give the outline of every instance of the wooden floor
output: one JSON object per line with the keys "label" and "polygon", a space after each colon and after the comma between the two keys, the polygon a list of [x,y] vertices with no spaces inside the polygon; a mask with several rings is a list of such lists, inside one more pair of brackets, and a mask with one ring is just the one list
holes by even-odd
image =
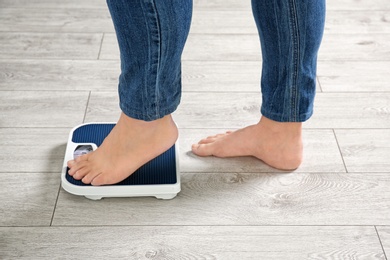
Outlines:
{"label": "wooden floor", "polygon": [[162,201],[152,198],[116,198],[93,201],[68,194],[60,188],[60,175],[68,133],[73,126],[89,121],[116,121],[119,114],[117,90],[117,79],[119,72],[119,53],[111,20],[104,1],[87,0],[0,0],[0,197],[0,259],[230,259],[234,260],[249,259],[386,259],[390,254],[390,0],[328,0],[327,24],[318,62],[318,84],[314,116],[304,127],[305,160],[301,168],[291,173],[277,172],[254,158],[221,159],[213,158],[198,158],[189,152],[191,144],[204,136],[254,123],[259,119],[260,95],[259,85],[261,61],[257,32],[251,13],[249,0],[198,0],[194,2],[193,24],[183,58],[183,100],[175,118],[180,128],[180,164],[182,171],[182,191],[174,200]]}

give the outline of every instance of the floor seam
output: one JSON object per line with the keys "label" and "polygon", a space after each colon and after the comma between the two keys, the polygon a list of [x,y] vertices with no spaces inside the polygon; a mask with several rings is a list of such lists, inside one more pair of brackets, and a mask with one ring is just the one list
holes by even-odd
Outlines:
{"label": "floor seam", "polygon": [[84,115],[82,122],[83,123],[85,123],[85,121],[87,114],[90,101],[92,91],[89,91],[89,93],[87,101],[85,110]]}
{"label": "floor seam", "polygon": [[97,60],[100,60],[101,53],[103,42],[105,35],[105,34],[103,31],[102,38],[100,44],[99,50],[97,58]]}
{"label": "floor seam", "polygon": [[316,80],[318,83],[318,84],[320,91],[319,93],[324,93],[324,91],[323,91],[319,76],[318,77],[317,75]]}
{"label": "floor seam", "polygon": [[383,244],[380,237],[377,227],[378,226],[374,226],[376,233],[382,249],[385,259],[386,260],[388,259],[386,255],[385,248],[384,250]]}
{"label": "floor seam", "polygon": [[335,129],[332,129],[336,142],[336,143],[338,147],[339,153],[343,162],[343,163],[345,170],[346,173],[349,173],[348,169],[345,162],[344,157],[342,153],[340,145],[336,134]]}
{"label": "floor seam", "polygon": [[53,211],[52,216],[50,223],[50,225],[48,226],[52,227],[53,222],[55,214],[58,201],[61,188],[61,183],[60,183],[57,194],[56,200],[55,202]]}

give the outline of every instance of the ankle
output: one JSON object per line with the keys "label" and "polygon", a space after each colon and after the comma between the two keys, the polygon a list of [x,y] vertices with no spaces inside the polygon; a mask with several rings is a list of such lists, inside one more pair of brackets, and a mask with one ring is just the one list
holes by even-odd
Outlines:
{"label": "ankle", "polygon": [[283,170],[293,170],[299,167],[302,162],[303,153],[302,132],[302,123],[292,122],[278,122],[265,117],[262,117],[260,121],[257,125],[259,128],[259,138],[264,138],[265,135],[267,139],[263,141],[263,146],[257,147],[257,151],[259,159],[265,159],[266,163],[275,168]]}
{"label": "ankle", "polygon": [[300,122],[280,122],[272,120],[266,117],[262,116],[258,124],[258,125],[263,127],[267,129],[269,131],[275,134],[287,135],[291,137],[297,137],[301,138],[302,132],[302,123]]}

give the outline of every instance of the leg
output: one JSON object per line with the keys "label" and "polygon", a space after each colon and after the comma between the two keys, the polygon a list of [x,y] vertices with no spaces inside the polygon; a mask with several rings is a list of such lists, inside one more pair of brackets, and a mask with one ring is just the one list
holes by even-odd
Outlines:
{"label": "leg", "polygon": [[262,83],[262,105],[261,109],[262,117],[258,124],[234,132],[210,137],[202,140],[197,144],[193,146],[193,152],[201,156],[207,156],[212,155],[220,157],[243,156],[255,156],[271,166],[279,169],[288,170],[297,168],[302,160],[302,122],[306,121],[312,115],[315,90],[316,65],[317,55],[323,32],[325,12],[325,0],[252,0],[253,13],[259,32],[261,43],[263,60]]}
{"label": "leg", "polygon": [[121,65],[121,74],[119,80],[119,87],[120,107],[122,111],[119,121],[101,145],[96,151],[68,162],[69,174],[75,178],[94,185],[100,185],[117,183],[126,178],[144,164],[167,150],[174,144],[178,136],[177,128],[170,115],[179,105],[181,93],[181,56],[188,33],[191,19],[192,0],[166,0],[162,1],[150,0],[106,0],[114,23],[120,51]]}

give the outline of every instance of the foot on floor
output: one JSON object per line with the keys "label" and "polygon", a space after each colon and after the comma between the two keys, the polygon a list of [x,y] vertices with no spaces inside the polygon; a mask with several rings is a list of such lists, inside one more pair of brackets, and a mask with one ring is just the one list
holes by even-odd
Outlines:
{"label": "foot on floor", "polygon": [[192,149],[193,153],[199,156],[233,157],[244,156],[253,156],[261,160],[272,167],[282,170],[293,170],[299,167],[302,161],[303,148],[302,141],[302,123],[286,123],[276,122],[263,116],[258,124],[249,126],[234,132],[228,132],[209,137],[201,140],[198,144],[193,144]]}

